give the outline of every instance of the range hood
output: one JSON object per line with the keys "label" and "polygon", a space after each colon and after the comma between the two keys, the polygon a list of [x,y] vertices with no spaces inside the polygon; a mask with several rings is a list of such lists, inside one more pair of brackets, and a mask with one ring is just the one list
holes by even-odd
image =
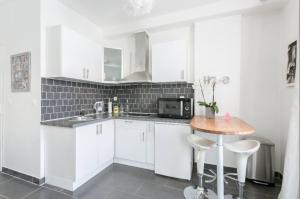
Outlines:
{"label": "range hood", "polygon": [[130,53],[130,74],[121,80],[123,82],[151,82],[152,80],[152,76],[149,64],[149,37],[147,33],[145,32],[141,32],[134,34],[130,39],[131,52]]}

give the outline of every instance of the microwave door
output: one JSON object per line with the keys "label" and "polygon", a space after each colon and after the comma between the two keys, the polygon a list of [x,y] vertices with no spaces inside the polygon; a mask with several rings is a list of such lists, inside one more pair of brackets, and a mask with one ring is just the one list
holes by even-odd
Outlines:
{"label": "microwave door", "polygon": [[159,114],[163,116],[174,117],[180,116],[181,112],[180,102],[176,101],[160,101],[159,104]]}

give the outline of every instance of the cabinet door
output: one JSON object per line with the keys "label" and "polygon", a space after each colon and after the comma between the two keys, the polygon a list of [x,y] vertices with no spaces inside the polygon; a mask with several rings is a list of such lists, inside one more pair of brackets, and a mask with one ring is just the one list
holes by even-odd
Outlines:
{"label": "cabinet door", "polygon": [[122,66],[123,62],[122,51],[121,49],[109,48],[104,47],[104,55],[103,74],[103,80],[106,81],[118,81],[122,79]]}
{"label": "cabinet door", "polygon": [[102,123],[98,125],[99,130],[98,137],[98,148],[99,166],[100,166],[104,164],[113,159],[114,155],[114,121],[112,120],[110,121],[102,122]]}
{"label": "cabinet door", "polygon": [[128,120],[117,120],[116,123],[116,144],[115,146],[116,158],[120,158],[129,160],[134,161],[142,162],[146,162],[146,128],[146,123],[144,122]]}
{"label": "cabinet door", "polygon": [[187,141],[187,136],[192,133],[192,131],[189,125],[179,124],[156,123],[155,126],[155,173],[172,177],[190,180],[192,171],[192,148]]}
{"label": "cabinet door", "polygon": [[146,144],[146,162],[150,164],[154,164],[155,151],[154,147],[155,143],[155,135],[154,122],[148,122],[147,127]]}
{"label": "cabinet door", "polygon": [[86,43],[82,38],[82,36],[75,32],[65,27],[62,27],[61,38],[61,49],[62,47],[61,54],[61,72],[61,76],[70,78],[81,79],[85,79],[86,73],[86,55],[84,51],[85,48],[86,50]]}
{"label": "cabinet door", "polygon": [[90,81],[100,82],[101,78],[101,74],[102,58],[102,50],[100,46],[96,43],[87,39],[85,39],[85,47],[84,52],[81,53],[85,56],[84,61],[84,66],[86,70],[86,74],[85,79],[89,80]]}
{"label": "cabinet door", "polygon": [[76,146],[75,144],[76,150],[76,180],[79,180],[85,177],[89,174],[96,170],[96,169],[98,165],[98,160],[97,139],[97,126],[98,125],[95,124],[91,125],[80,127],[76,129]]}
{"label": "cabinet door", "polygon": [[152,46],[152,78],[154,82],[186,81],[187,58],[187,49],[185,40],[177,40],[179,41],[174,41],[162,43],[154,44]]}
{"label": "cabinet door", "polygon": [[102,48],[100,45],[84,36],[64,26],[56,26],[51,28],[47,32],[46,60],[47,70],[47,76],[52,77],[62,77],[85,80],[101,82],[102,52]]}

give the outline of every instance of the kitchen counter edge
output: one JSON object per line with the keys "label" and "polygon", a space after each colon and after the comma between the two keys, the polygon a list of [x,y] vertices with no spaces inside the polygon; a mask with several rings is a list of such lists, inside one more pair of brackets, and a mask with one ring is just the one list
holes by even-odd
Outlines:
{"label": "kitchen counter edge", "polygon": [[53,120],[44,121],[40,122],[41,125],[46,126],[62,127],[67,128],[76,128],[101,122],[107,121],[110,120],[128,120],[157,122],[166,123],[185,124],[190,124],[191,120],[192,119],[175,119],[169,118],[151,117],[145,117],[117,116],[106,116],[108,117],[97,118],[92,120],[79,122],[72,122],[67,118],[65,118]]}

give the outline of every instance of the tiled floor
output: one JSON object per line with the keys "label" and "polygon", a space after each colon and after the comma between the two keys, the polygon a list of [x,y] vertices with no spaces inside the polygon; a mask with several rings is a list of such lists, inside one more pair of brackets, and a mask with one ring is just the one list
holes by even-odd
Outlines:
{"label": "tiled floor", "polygon": [[[156,175],[151,171],[115,164],[102,172],[97,176],[81,187],[73,194],[67,193],[57,188],[52,188],[49,186],[42,186],[40,187],[6,175],[4,174],[0,174],[0,199],[80,199],[183,199],[183,189],[191,183],[186,181],[182,181],[157,175]],[[250,199],[275,199],[280,191],[280,187],[269,187],[248,183],[246,186],[246,196]],[[226,193],[237,193],[235,183],[230,182],[225,188]],[[214,183],[207,186],[215,191],[216,187],[216,183]],[[196,180],[196,175],[193,176],[192,182]]]}

